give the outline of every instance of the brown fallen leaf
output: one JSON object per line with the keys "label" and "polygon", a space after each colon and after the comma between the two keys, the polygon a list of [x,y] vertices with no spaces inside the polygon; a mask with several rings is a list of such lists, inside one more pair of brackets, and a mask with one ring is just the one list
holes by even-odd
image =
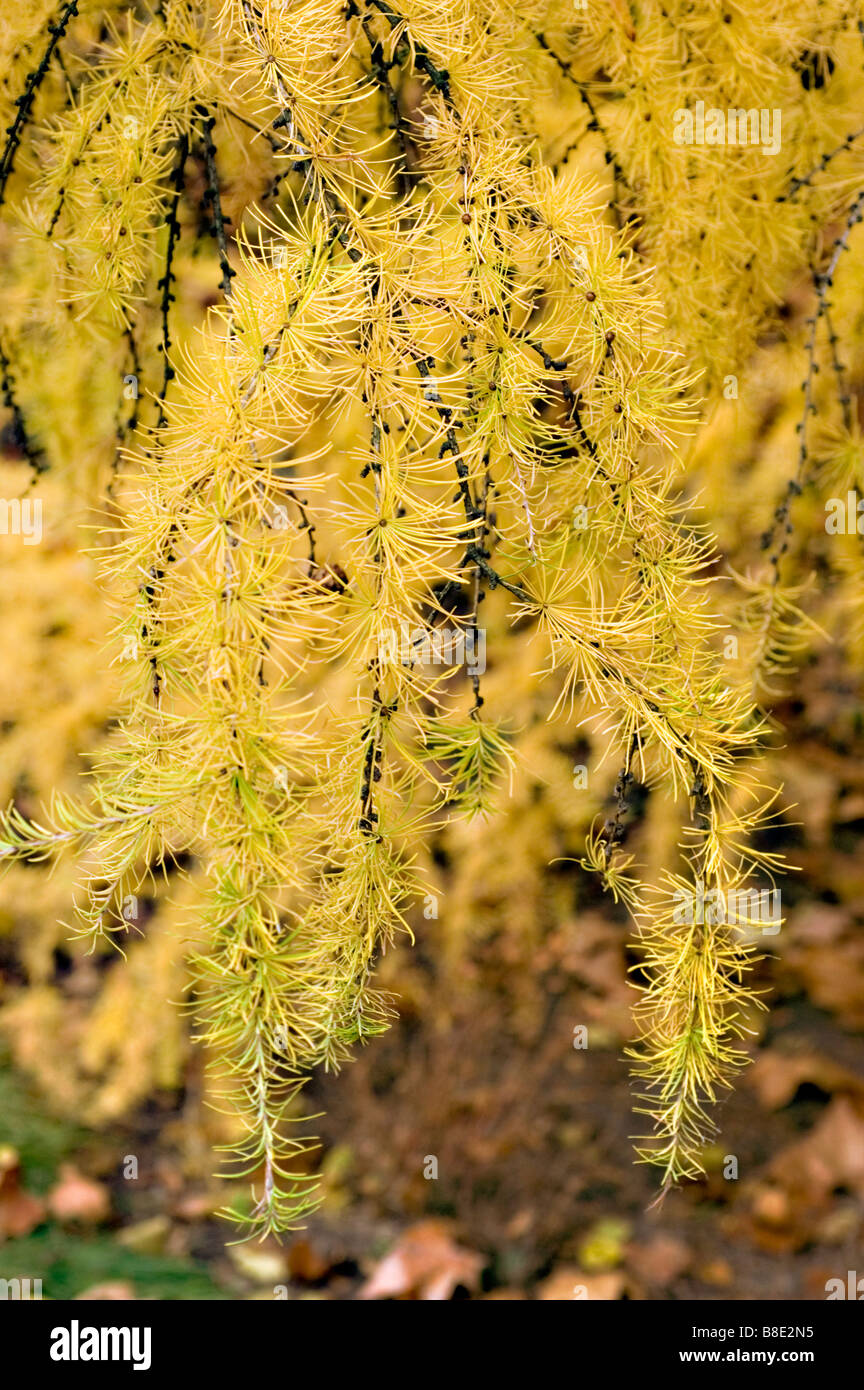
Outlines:
{"label": "brown fallen leaf", "polygon": [[40,1199],[26,1192],[21,1185],[21,1166],[18,1152],[10,1146],[1,1146],[0,1151],[0,1239],[27,1235],[43,1220],[46,1213],[45,1203]]}
{"label": "brown fallen leaf", "polygon": [[551,1274],[536,1287],[535,1296],[539,1301],[615,1301],[621,1298],[625,1285],[625,1276],[619,1271],[587,1274],[577,1266],[562,1266]]}
{"label": "brown fallen leaf", "polygon": [[697,1272],[697,1277],[701,1282],[713,1287],[722,1288],[729,1288],[734,1283],[734,1271],[727,1259],[717,1258],[700,1267]]}
{"label": "brown fallen leaf", "polygon": [[331,1263],[304,1238],[292,1243],[288,1252],[288,1264],[291,1277],[305,1283],[317,1283],[324,1279],[331,1267]]}
{"label": "brown fallen leaf", "polygon": [[173,1214],[175,1218],[181,1221],[194,1223],[206,1219],[215,1213],[222,1204],[222,1200],[217,1194],[207,1193],[189,1193],[178,1199],[173,1208]]}
{"label": "brown fallen leaf", "polygon": [[836,1188],[844,1188],[864,1198],[864,1119],[848,1098],[841,1096],[833,1099],[815,1126],[804,1138],[781,1151],[769,1167],[768,1176],[785,1188],[792,1198],[817,1203],[824,1202]]}
{"label": "brown fallen leaf", "polygon": [[476,1289],[485,1262],[483,1257],[460,1246],[453,1241],[448,1224],[434,1219],[418,1223],[405,1231],[396,1246],[377,1265],[372,1275],[359,1292],[359,1299],[398,1298],[437,1301],[450,1299],[458,1285],[470,1290]]}
{"label": "brown fallen leaf", "polygon": [[679,1278],[689,1267],[691,1260],[691,1251],[684,1242],[671,1236],[658,1235],[642,1244],[630,1244],[626,1251],[626,1262],[641,1281],[657,1288],[665,1288]]}
{"label": "brown fallen leaf", "polygon": [[864,1078],[828,1058],[814,1052],[799,1054],[788,1054],[769,1048],[759,1054],[747,1075],[747,1080],[757,1092],[763,1104],[769,1109],[777,1109],[789,1103],[794,1097],[800,1085],[806,1082],[817,1086],[827,1094],[842,1092],[864,1097]]}
{"label": "brown fallen leaf", "polygon": [[811,902],[790,913],[787,924],[789,940],[794,945],[821,946],[832,945],[847,931],[854,919],[848,909],[837,905]]}
{"label": "brown fallen leaf", "polygon": [[785,1191],[776,1187],[760,1185],[755,1188],[751,1203],[753,1214],[756,1220],[766,1226],[780,1228],[789,1224],[791,1213],[791,1207],[788,1195]]}
{"label": "brown fallen leaf", "polygon": [[802,1138],[782,1149],[759,1175],[759,1179],[749,1190],[748,1210],[741,1209],[735,1219],[737,1229],[762,1249],[774,1255],[786,1255],[811,1243],[834,1205],[836,1190],[841,1189],[860,1200],[864,1195],[864,1117],[848,1097],[840,1095],[831,1101],[810,1131]]}
{"label": "brown fallen leaf", "polygon": [[828,951],[821,945],[791,943],[783,956],[783,969],[804,985],[812,1002],[834,1014],[846,1026],[857,1029],[864,1027],[864,943],[859,930],[855,929],[843,935]]}
{"label": "brown fallen leaf", "polygon": [[110,1213],[110,1203],[107,1187],[82,1175],[73,1164],[61,1164],[59,1182],[49,1194],[48,1201],[51,1212],[59,1222],[78,1222],[86,1224],[97,1224],[107,1219]]}

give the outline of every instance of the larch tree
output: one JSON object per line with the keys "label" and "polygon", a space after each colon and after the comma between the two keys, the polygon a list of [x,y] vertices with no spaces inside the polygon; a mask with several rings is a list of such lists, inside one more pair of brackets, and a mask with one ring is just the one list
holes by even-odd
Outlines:
{"label": "larch tree", "polygon": [[[769,698],[820,631],[806,592],[813,537],[824,533],[813,485],[862,486],[856,247],[864,195],[857,102],[864,54],[859,4],[777,2],[769,12],[730,0],[346,0],[176,0],[108,4],[22,0],[0,20],[6,135],[0,170],[3,319],[0,325],[7,532],[41,516],[98,570],[98,585],[57,561],[57,544],[16,552],[18,624],[35,626],[67,598],[84,627],[63,668],[83,707],[36,748],[34,675],[18,676],[1,769],[9,802],[1,844],[13,912],[56,865],[55,885],[76,899],[73,932],[97,952],[124,951],[125,1006],[142,1014],[183,987],[235,1121],[228,1171],[251,1178],[255,1202],[230,1208],[257,1235],[292,1227],[317,1203],[298,1093],[315,1067],[335,1068],[390,1021],[393,1003],[374,981],[379,958],[427,894],[431,843],[456,821],[481,826],[471,863],[492,874],[510,793],[534,758],[580,832],[576,857],[632,915],[639,991],[633,1061],[644,1158],[656,1166],[660,1191],[700,1173],[715,1101],[742,1063],[757,1001],[749,969],[767,923],[759,911],[780,863],[768,833],[780,806]],[[740,443],[746,380],[776,372],[780,442],[755,460]],[[860,614],[861,558],[854,538],[831,558],[834,589]],[[629,848],[637,789],[658,820],[643,864]],[[604,765],[587,787],[569,774],[580,730]],[[89,753],[83,779],[66,765],[77,748]],[[860,626],[845,639],[860,664]]]}

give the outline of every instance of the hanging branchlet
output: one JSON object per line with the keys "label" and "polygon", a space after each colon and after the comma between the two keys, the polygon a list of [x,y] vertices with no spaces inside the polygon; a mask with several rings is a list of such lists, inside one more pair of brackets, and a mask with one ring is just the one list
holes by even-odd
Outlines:
{"label": "hanging branchlet", "polygon": [[217,120],[205,106],[200,106],[197,113],[201,117],[203,130],[202,149],[207,181],[204,202],[209,208],[211,217],[210,230],[216,241],[218,247],[221,278],[219,287],[227,297],[231,291],[231,280],[236,273],[230,265],[225,227],[228,220],[223,213],[219,177],[216,161],[217,150],[213,140],[213,132]]}
{"label": "hanging branchlet", "polygon": [[816,307],[807,320],[806,373],[802,386],[803,400],[801,419],[796,425],[797,457],[795,469],[774,512],[771,524],[761,536],[760,547],[767,555],[769,570],[766,581],[752,575],[739,580],[747,595],[741,621],[743,626],[757,633],[757,644],[751,667],[754,692],[773,690],[772,682],[787,678],[815,628],[798,603],[807,583],[783,583],[782,568],[792,542],[794,528],[791,509],[811,479],[813,419],[817,414],[817,383],[819,378],[818,341],[820,327],[824,323],[829,343],[829,359],[839,388],[837,399],[846,435],[851,429],[850,401],[837,354],[837,340],[830,316],[831,292],[842,255],[848,251],[851,232],[861,221],[864,192],[860,192],[849,207],[843,232],[835,239],[825,269],[812,273]]}
{"label": "hanging branchlet", "polygon": [[184,188],[185,165],[188,153],[188,139],[185,133],[178,138],[176,163],[173,176],[173,194],[167,214],[167,244],[165,254],[164,271],[157,282],[157,289],[161,292],[160,303],[161,327],[160,350],[163,359],[162,380],[158,398],[158,410],[157,425],[160,429],[167,423],[164,406],[170,382],[175,374],[170,362],[170,351],[172,344],[170,334],[170,305],[176,299],[171,289],[175,279],[174,260],[181,232],[179,217],[179,207]]}
{"label": "hanging branchlet", "polygon": [[[0,170],[10,242],[41,327],[74,356],[74,326],[128,361],[152,405],[126,419],[101,559],[115,609],[122,705],[82,806],[58,800],[38,825],[11,808],[2,825],[0,859],[29,862],[77,849],[83,876],[76,928],[90,942],[123,942],[118,902],[158,858],[181,849],[199,859],[190,1005],[241,1137],[225,1161],[253,1190],[228,1213],[262,1236],[300,1223],[317,1202],[303,1087],[315,1067],[335,1068],[392,1020],[392,1003],[375,986],[377,963],[399,934],[409,935],[429,836],[451,818],[493,816],[518,770],[520,744],[494,639],[512,623],[549,719],[594,722],[618,771],[609,815],[589,832],[582,862],[633,915],[639,959],[639,1039],[631,1052],[648,1133],[639,1153],[659,1168],[661,1189],[699,1173],[714,1103],[742,1062],[754,1000],[748,931],[702,910],[708,894],[744,893],[779,862],[752,846],[774,806],[754,769],[763,734],[749,688],[727,680],[716,650],[725,629],[714,604],[715,542],[688,512],[682,446],[727,360],[746,360],[775,313],[784,276],[832,215],[850,218],[817,280],[797,473],[771,530],[769,646],[793,615],[792,589],[779,581],[792,501],[805,485],[821,323],[826,323],[844,431],[855,427],[827,294],[860,209],[836,171],[857,157],[857,134],[807,120],[818,97],[805,64],[776,56],[834,49],[820,15],[761,25],[737,11],[732,26],[708,3],[590,8],[564,27],[550,0],[519,6],[384,0],[165,0],[155,11],[107,11],[96,57],[69,55],[71,85],[38,122],[36,97],[77,8],[65,5],[23,93]],[[697,151],[674,140],[676,113],[697,97],[693,72],[711,77],[746,112],[757,79],[807,135],[794,169],[758,150]],[[671,806],[681,844],[659,881],[638,875],[629,835],[639,786]],[[564,155],[549,167],[532,132],[535,100],[562,105]],[[25,368],[0,358],[15,433],[27,438],[17,401]],[[598,136],[609,173],[582,170],[584,135]]]}
{"label": "hanging branchlet", "polygon": [[48,465],[43,453],[38,447],[29,433],[23,412],[19,403],[12,377],[12,366],[1,345],[0,347],[0,391],[4,405],[10,413],[10,421],[6,428],[7,443],[10,453],[19,453],[24,457],[32,470],[31,481],[35,482],[41,473],[47,471]]}
{"label": "hanging branchlet", "polygon": [[34,105],[42,83],[48,73],[53,56],[71,21],[78,13],[78,0],[68,0],[61,8],[57,20],[47,26],[50,37],[37,66],[27,76],[23,91],[15,100],[16,112],[11,124],[5,131],[6,138],[0,158],[0,207],[5,200],[7,187],[27,124],[31,118]]}

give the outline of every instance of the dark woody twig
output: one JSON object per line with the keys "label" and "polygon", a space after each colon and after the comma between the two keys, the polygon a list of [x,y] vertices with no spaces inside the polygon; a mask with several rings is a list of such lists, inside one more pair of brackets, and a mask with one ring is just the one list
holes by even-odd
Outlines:
{"label": "dark woody twig", "polygon": [[170,305],[175,297],[172,292],[174,255],[180,235],[180,225],[178,215],[179,204],[184,186],[184,172],[188,149],[188,138],[182,134],[178,142],[178,156],[173,175],[173,192],[166,219],[168,234],[164,273],[157,283],[157,287],[161,292],[160,310],[162,327],[160,349],[163,359],[163,378],[158,400],[158,426],[163,426],[166,421],[164,407],[169,383],[175,374],[169,360],[169,351],[171,344],[169,325]]}
{"label": "dark woody twig", "polygon": [[40,475],[48,470],[48,464],[43,454],[33,441],[28,431],[23,413],[17,398],[11,372],[11,365],[1,344],[0,347],[0,392],[4,404],[11,414],[12,445],[25,456],[32,470],[32,482],[36,481]]}
{"label": "dark woody twig", "polygon": [[216,147],[211,137],[217,120],[206,107],[202,106],[197,109],[204,123],[203,152],[205,169],[208,185],[204,200],[210,207],[212,215],[211,231],[217,242],[222,277],[219,284],[226,298],[230,299],[231,291],[231,279],[237,274],[230,265],[225,227],[229,219],[223,215],[222,209],[220,185],[216,160]]}
{"label": "dark woody twig", "polygon": [[55,48],[65,33],[71,20],[78,12],[78,0],[67,0],[56,23],[48,25],[50,40],[38,65],[28,77],[23,92],[16,100],[17,111],[12,124],[6,128],[7,139],[0,160],[0,205],[4,203],[7,184],[13,170],[23,131],[30,117],[37,93],[48,71]]}
{"label": "dark woody twig", "polygon": [[799,437],[798,457],[795,474],[789,479],[782,500],[775,509],[772,525],[761,537],[761,550],[770,550],[769,562],[772,568],[771,589],[779,584],[782,559],[788,550],[793,527],[790,517],[792,500],[803,492],[809,455],[807,426],[811,414],[815,414],[817,409],[814,400],[814,384],[819,368],[816,358],[816,336],[819,322],[830,308],[828,295],[840,257],[847,250],[852,228],[864,218],[864,188],[849,208],[845,229],[835,242],[825,271],[814,275],[814,285],[817,297],[816,311],[808,321],[809,331],[806,347],[808,362],[807,374],[802,386],[804,397],[802,418],[796,427]]}

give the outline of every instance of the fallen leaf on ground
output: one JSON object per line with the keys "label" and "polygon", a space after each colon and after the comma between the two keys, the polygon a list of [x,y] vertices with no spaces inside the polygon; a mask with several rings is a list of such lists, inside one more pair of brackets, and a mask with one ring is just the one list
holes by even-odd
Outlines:
{"label": "fallen leaf on ground", "polygon": [[172,1227],[168,1216],[158,1215],[126,1227],[117,1234],[117,1242],[125,1248],[144,1254],[162,1254]]}
{"label": "fallen leaf on ground", "polygon": [[288,1269],[288,1260],[285,1252],[278,1248],[247,1244],[228,1246],[228,1255],[237,1269],[245,1276],[254,1282],[263,1285],[279,1283],[285,1279]]}
{"label": "fallen leaf on ground", "polygon": [[659,1235],[643,1244],[632,1244],[627,1247],[626,1256],[627,1264],[643,1282],[659,1288],[664,1288],[678,1279],[689,1267],[691,1260],[690,1248],[682,1241],[673,1237]]}
{"label": "fallen leaf on ground", "polygon": [[783,957],[782,969],[804,986],[811,1001],[835,1015],[844,1025],[855,1029],[864,1027],[864,941],[856,924],[850,922],[847,928],[826,950],[826,942],[813,940],[812,933],[802,939],[792,936]]}
{"label": "fallen leaf on ground", "polygon": [[747,1237],[761,1248],[775,1255],[784,1255],[803,1248],[812,1242],[836,1200],[835,1193],[840,1190],[861,1200],[864,1196],[864,1119],[848,1096],[838,1096],[830,1102],[817,1122],[805,1136],[782,1149],[766,1167],[750,1190],[749,1212],[741,1211],[736,1218]]}
{"label": "fallen leaf on ground", "polygon": [[61,1164],[59,1181],[49,1195],[48,1200],[50,1211],[58,1221],[96,1224],[106,1220],[110,1212],[110,1203],[107,1189],[101,1184],[84,1176],[71,1164]]}
{"label": "fallen leaf on ground", "polygon": [[713,1287],[724,1288],[731,1286],[734,1281],[734,1272],[728,1260],[722,1258],[718,1258],[707,1263],[698,1269],[697,1276],[700,1281]]}
{"label": "fallen leaf on ground", "polygon": [[769,1174],[791,1194],[804,1200],[823,1201],[837,1188],[843,1188],[864,1198],[864,1120],[847,1097],[840,1096],[831,1102],[818,1122],[804,1138],[783,1150],[770,1165]]}
{"label": "fallen leaf on ground", "polygon": [[429,1219],[406,1230],[397,1245],[378,1264],[370,1278],[360,1290],[359,1299],[408,1298],[437,1301],[450,1299],[458,1285],[470,1290],[476,1289],[485,1262],[483,1257],[455,1243],[445,1223]]}
{"label": "fallen leaf on ground", "polygon": [[619,1271],[589,1274],[575,1266],[565,1266],[556,1270],[538,1285],[534,1296],[541,1301],[615,1301],[621,1297],[625,1284],[624,1275]]}
{"label": "fallen leaf on ground", "polygon": [[214,1214],[222,1204],[222,1200],[217,1194],[205,1193],[191,1193],[183,1196],[174,1206],[173,1214],[177,1219],[186,1222],[195,1222],[205,1219]]}
{"label": "fallen leaf on ground", "polygon": [[21,1185],[21,1166],[17,1151],[10,1146],[2,1146],[0,1150],[0,1238],[28,1235],[45,1216],[45,1203],[24,1190]]}
{"label": "fallen leaf on ground", "polygon": [[828,1058],[814,1052],[799,1055],[767,1050],[759,1054],[748,1073],[747,1079],[757,1092],[763,1104],[770,1109],[779,1109],[791,1101],[802,1084],[811,1083],[830,1096],[839,1091],[864,1097],[864,1078]]}
{"label": "fallen leaf on ground", "polygon": [[324,1279],[332,1265],[305,1238],[292,1243],[288,1253],[288,1261],[291,1277],[307,1283],[316,1283]]}

